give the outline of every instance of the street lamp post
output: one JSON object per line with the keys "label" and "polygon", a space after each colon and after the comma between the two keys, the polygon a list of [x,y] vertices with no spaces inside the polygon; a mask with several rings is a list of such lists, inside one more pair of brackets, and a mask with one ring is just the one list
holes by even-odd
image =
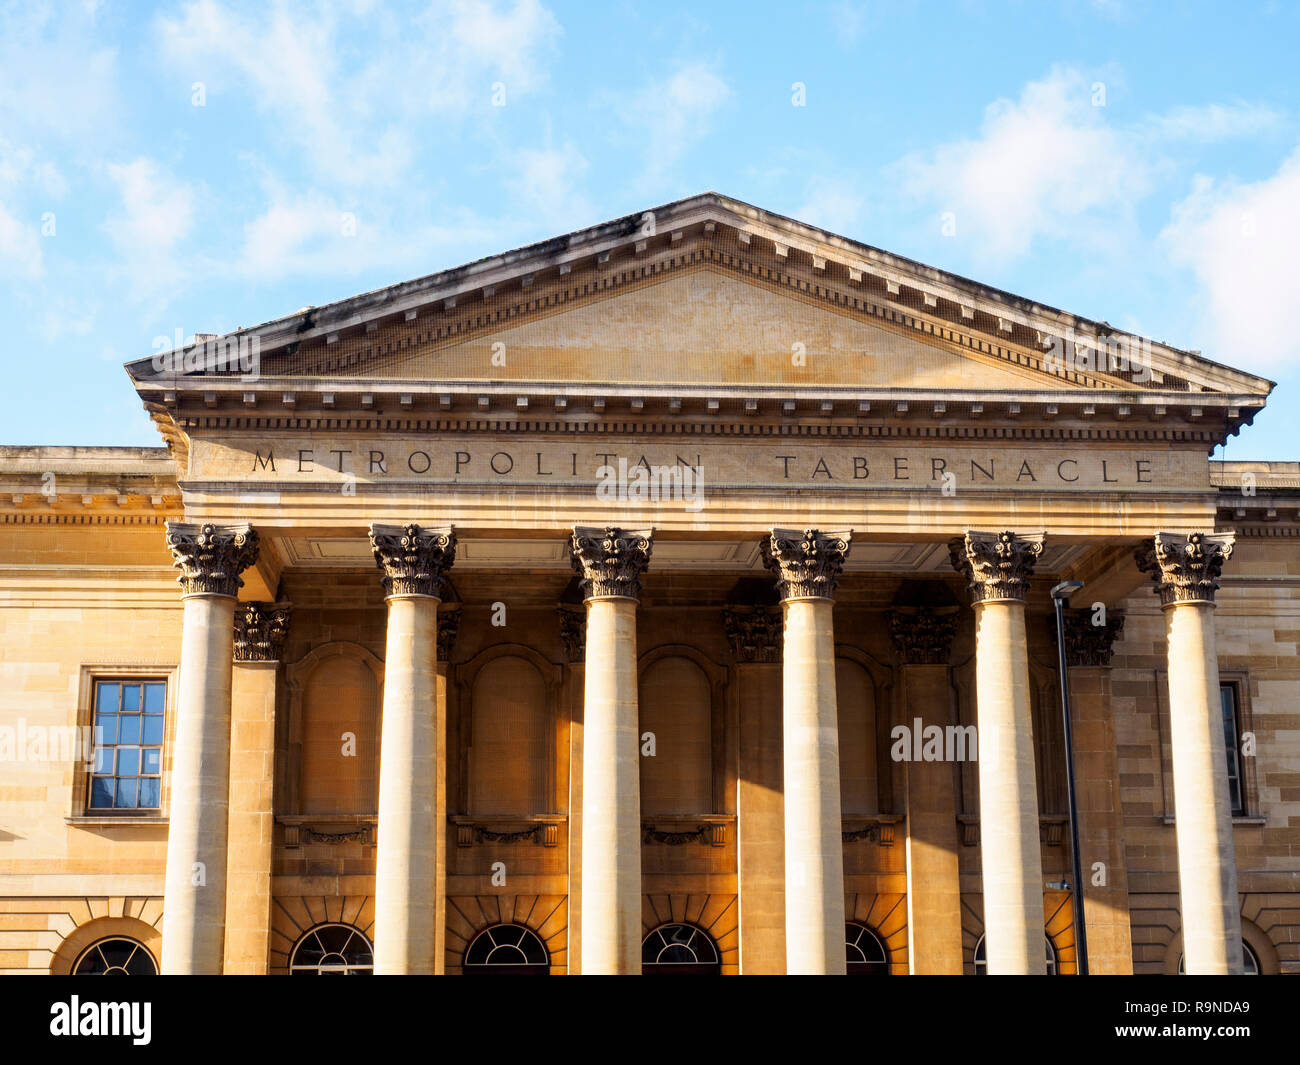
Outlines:
{"label": "street lamp post", "polygon": [[1050,594],[1054,604],[1057,638],[1059,683],[1064,731],[1073,876],[1073,912],[1076,948],[1076,967],[1078,975],[1088,975],[1086,932],[1077,798],[1074,768],[1072,729],[1064,623],[1064,608],[1069,604],[1068,596],[1084,586],[1082,582],[1065,581],[1052,588]]}

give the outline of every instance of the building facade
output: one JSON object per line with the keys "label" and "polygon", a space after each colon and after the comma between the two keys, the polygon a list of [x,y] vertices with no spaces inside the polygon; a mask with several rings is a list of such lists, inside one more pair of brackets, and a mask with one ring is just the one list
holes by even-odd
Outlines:
{"label": "building facade", "polygon": [[1065,616],[1088,956],[1092,973],[1300,972],[1300,464],[1210,462],[1208,455],[1262,410],[1272,382],[877,250],[712,193],[127,365],[165,448],[6,448],[0,451],[0,601],[5,677],[0,714],[0,968],[13,973],[1073,973],[1077,963],[1065,755],[1051,587],[1081,581]]}

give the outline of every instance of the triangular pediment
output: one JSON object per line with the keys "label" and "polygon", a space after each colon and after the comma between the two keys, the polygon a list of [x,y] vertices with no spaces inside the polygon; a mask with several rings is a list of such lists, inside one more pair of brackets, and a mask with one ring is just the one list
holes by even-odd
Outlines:
{"label": "triangular pediment", "polygon": [[990,390],[1079,387],[1027,367],[1017,367],[897,325],[877,321],[851,308],[827,307],[776,286],[743,279],[724,270],[706,265],[663,273],[644,282],[539,309],[512,322],[498,322],[463,339],[407,340],[419,329],[398,327],[391,336],[337,351],[341,363],[355,355],[355,376],[366,379],[455,383],[555,382],[625,386],[713,386],[718,389],[789,386],[876,389],[927,389]]}

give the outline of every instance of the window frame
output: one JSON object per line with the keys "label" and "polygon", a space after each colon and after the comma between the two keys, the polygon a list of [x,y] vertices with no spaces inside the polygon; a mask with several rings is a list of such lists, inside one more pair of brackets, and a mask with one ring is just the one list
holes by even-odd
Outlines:
{"label": "window frame", "polygon": [[[1044,938],[1047,950],[1046,964],[1047,968],[1045,975],[1050,976],[1062,975],[1061,968],[1060,953],[1051,936],[1044,930]],[[977,940],[972,952],[972,964],[975,975],[988,975],[987,968],[987,954],[983,960],[978,957],[981,948],[986,948],[986,934],[982,933]]]}
{"label": "window frame", "polygon": [[[642,975],[721,975],[721,950],[716,941],[708,931],[697,924],[686,921],[667,921],[655,926],[644,934],[640,946]],[[696,960],[692,962],[665,962],[657,960],[664,950],[673,945],[680,945],[695,955]],[[664,931],[673,928],[689,928],[693,934],[687,944],[672,944],[666,941],[663,935]],[[655,961],[647,962],[644,957],[648,942],[657,934],[662,945]],[[713,958],[705,961],[699,960],[699,952],[692,946],[698,935],[713,953]]]}
{"label": "window frame", "polygon": [[[313,965],[300,964],[295,962],[299,952],[310,936],[317,936],[323,930],[337,928],[345,929],[365,942],[371,961],[369,965],[348,963],[347,971],[340,973],[331,973],[327,975],[371,975],[374,971],[374,944],[372,939],[365,931],[353,924],[341,921],[325,921],[313,925],[302,931],[289,949],[285,971],[291,976],[304,975],[326,975],[320,972],[320,963]],[[350,939],[345,946],[352,944]]]}
{"label": "window frame", "polygon": [[154,972],[147,974],[134,974],[126,973],[126,975],[159,975],[160,970],[158,960],[145,944],[134,937],[120,934],[112,934],[97,938],[82,949],[73,961],[68,973],[73,976],[108,975],[119,975],[107,973],[79,973],[78,970],[91,952],[106,943],[117,942],[132,943],[136,949],[128,958],[129,962],[135,955],[136,951],[142,952],[149,960]]}
{"label": "window frame", "polygon": [[[1220,699],[1225,689],[1232,692],[1234,719],[1233,723],[1236,745],[1231,753],[1237,770],[1237,785],[1239,805],[1233,805],[1231,812],[1234,818],[1252,817],[1257,809],[1257,791],[1254,787],[1253,758],[1248,759],[1243,756],[1240,748],[1243,735],[1253,730],[1248,709],[1249,682],[1245,671],[1220,669],[1219,683]],[[1229,796],[1230,802],[1233,798],[1230,788]]]}
{"label": "window frame", "polygon": [[[552,963],[551,953],[540,933],[521,922],[509,921],[493,924],[483,928],[467,943],[461,959],[461,975],[485,976],[502,975],[549,975]],[[534,941],[544,957],[543,962],[493,962],[489,960],[496,951],[507,946],[527,956],[519,944],[498,944],[492,934],[502,929],[521,929],[523,934],[520,938],[521,945],[526,938]],[[470,962],[469,957],[472,951],[486,939],[491,945],[483,962]]]}
{"label": "window frame", "polygon": [[[87,730],[91,746],[88,757],[77,762],[73,775],[69,813],[65,820],[72,824],[166,823],[169,810],[172,755],[174,745],[175,705],[179,667],[175,664],[135,664],[82,665],[80,676],[77,719],[78,728]],[[95,698],[98,683],[115,681],[131,684],[160,683],[164,684],[163,731],[160,760],[160,794],[158,807],[144,809],[90,808],[91,780],[93,776],[95,743],[94,726]]]}

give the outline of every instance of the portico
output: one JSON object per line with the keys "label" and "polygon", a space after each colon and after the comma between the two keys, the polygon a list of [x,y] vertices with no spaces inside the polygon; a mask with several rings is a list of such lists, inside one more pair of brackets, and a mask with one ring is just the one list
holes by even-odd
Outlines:
{"label": "portico", "polygon": [[[1189,971],[1239,971],[1241,931],[1213,628],[1214,589],[1233,548],[1209,480],[1206,452],[1262,406],[1268,382],[1147,341],[1141,365],[1079,359],[1103,328],[710,195],[661,208],[653,237],[619,222],[543,247],[259,327],[256,375],[132,364],[134,383],[180,462],[184,521],[169,533],[186,598],[175,775],[194,767],[196,783],[172,788],[162,968],[200,973],[232,969],[233,926],[247,955],[247,913],[218,890],[236,868],[297,924],[267,928],[261,971],[290,968],[295,936],[327,923],[365,930],[377,973],[465,971],[485,928],[524,927],[544,945],[552,972],[640,973],[658,928],[703,930],[722,972],[862,972],[846,938],[868,929],[892,972],[963,972],[979,957],[990,973],[1044,972],[1044,937],[1064,972],[1073,965],[1067,866],[1046,588],[1063,577],[1088,581],[1079,608],[1158,593],[1164,606],[1178,865]],[[228,764],[236,601],[281,606],[288,635],[262,704],[275,735],[273,811]],[[914,723],[975,726],[979,760],[893,758],[893,729]],[[1102,800],[1085,809],[1085,862],[1126,883],[1122,811]],[[1119,629],[1103,622],[1088,709],[1101,731],[1082,734],[1101,765],[1118,759],[1103,671]],[[1126,901],[1109,894],[1093,970],[1132,970]],[[655,955],[702,966],[708,950],[672,941]],[[310,913],[311,895],[337,899],[336,912]],[[202,891],[185,878],[197,861],[209,870]]]}

